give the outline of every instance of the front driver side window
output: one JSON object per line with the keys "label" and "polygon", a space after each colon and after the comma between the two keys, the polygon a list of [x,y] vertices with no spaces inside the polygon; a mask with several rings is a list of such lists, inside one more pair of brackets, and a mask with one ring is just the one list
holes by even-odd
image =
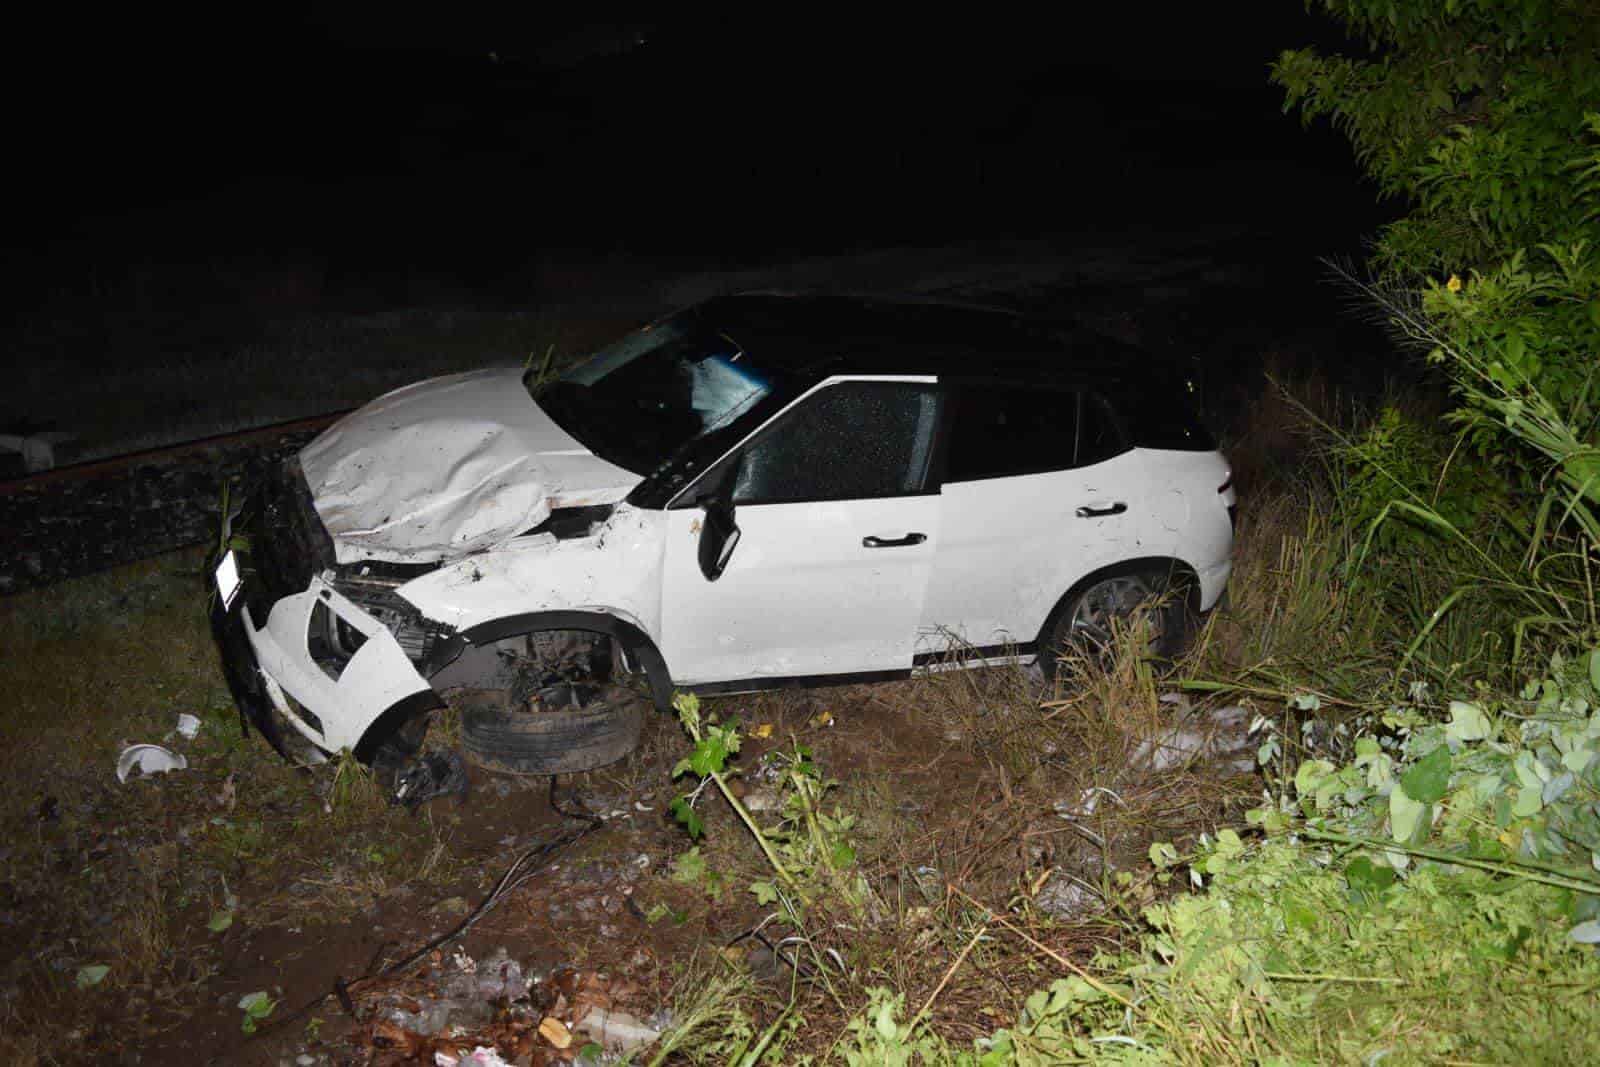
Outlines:
{"label": "front driver side window", "polygon": [[874,498],[921,493],[928,482],[941,395],[933,386],[919,383],[843,383],[814,393],[751,443],[743,452],[733,494],[735,504],[755,504]]}

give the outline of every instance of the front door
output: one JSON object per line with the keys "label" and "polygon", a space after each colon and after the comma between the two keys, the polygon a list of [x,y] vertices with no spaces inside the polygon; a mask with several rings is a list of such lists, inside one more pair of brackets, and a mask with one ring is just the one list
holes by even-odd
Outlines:
{"label": "front door", "polygon": [[[699,481],[668,514],[660,643],[670,671],[682,685],[750,681],[908,671],[932,561],[938,544],[939,500],[930,469],[941,398],[927,381],[845,381],[821,387],[790,408]],[[739,539],[721,574],[712,581],[701,571],[699,546],[706,514],[692,502],[714,485],[731,494]]]}

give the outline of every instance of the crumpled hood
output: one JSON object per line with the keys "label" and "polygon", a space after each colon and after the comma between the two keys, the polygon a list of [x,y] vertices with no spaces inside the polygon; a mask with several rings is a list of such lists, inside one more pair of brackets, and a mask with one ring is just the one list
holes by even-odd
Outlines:
{"label": "crumpled hood", "polygon": [[551,508],[609,503],[622,499],[641,477],[599,458],[554,423],[527,395],[518,367],[488,369],[419,382],[380,397],[331,426],[301,451],[300,460],[317,512],[331,534],[339,563],[370,559],[398,562],[429,562],[449,559],[496,545],[544,521]]}

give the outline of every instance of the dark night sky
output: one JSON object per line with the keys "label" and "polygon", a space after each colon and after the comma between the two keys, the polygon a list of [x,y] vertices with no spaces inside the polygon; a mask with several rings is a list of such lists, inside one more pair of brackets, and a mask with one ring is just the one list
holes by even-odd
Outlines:
{"label": "dark night sky", "polygon": [[1297,256],[1345,245],[1377,217],[1340,138],[1285,117],[1264,68],[1276,51],[1331,36],[1296,0],[1270,4],[1125,6],[1121,13],[1040,21],[1018,17],[827,22],[761,13],[589,26],[538,17],[282,15],[269,6],[204,22],[138,13],[27,27],[9,37],[14,162],[27,188],[9,246],[34,283],[71,282],[81,264],[311,254],[357,270],[418,261],[479,287],[550,249],[712,255],[732,260],[875,245],[1221,223],[1280,233]]}

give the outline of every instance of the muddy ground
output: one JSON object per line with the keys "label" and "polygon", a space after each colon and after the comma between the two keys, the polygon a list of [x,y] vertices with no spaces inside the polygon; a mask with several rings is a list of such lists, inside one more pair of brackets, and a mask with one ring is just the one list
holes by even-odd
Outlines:
{"label": "muddy ground", "polygon": [[[785,1056],[826,1051],[873,986],[892,986],[918,1004],[938,987],[932,1025],[960,1043],[1013,1021],[1025,995],[1062,971],[1049,952],[1087,962],[1120,936],[1108,920],[1164,892],[1144,856],[1152,840],[1183,841],[1226,820],[1231,806],[1260,787],[1225,759],[1191,758],[1202,734],[1236,738],[1242,722],[1191,714],[1192,737],[1174,735],[1186,710],[1133,668],[1098,673],[1059,698],[1018,669],[949,673],[901,683],[728,698],[706,703],[705,714],[738,719],[745,746],[732,761],[732,787],[764,827],[783,829],[783,772],[803,745],[828,787],[818,811],[842,817],[843,873],[819,879],[800,924],[782,922],[749,888],[772,877],[755,842],[712,788],[697,796],[705,837],[694,843],[668,809],[695,781],[671,775],[691,745],[670,714],[653,713],[637,752],[608,768],[556,780],[553,809],[550,781],[469,771],[467,790],[409,811],[385,804],[375,784],[351,764],[292,769],[240,729],[207,641],[194,551],[0,601],[4,686],[12,705],[0,743],[9,784],[0,868],[0,1051],[7,1062],[434,1063],[433,1055],[496,1046],[507,1062],[598,1061],[609,1028],[611,1059],[628,1041],[665,1040],[704,1017],[708,996],[735,1021],[702,1026],[672,1058],[691,1060],[726,1027],[768,1025],[793,1002]],[[118,783],[116,755],[129,742],[157,742],[186,757],[185,770]],[[1034,938],[989,937],[961,963],[959,980],[938,985],[984,914],[980,901]],[[488,909],[475,911],[519,857],[587,829]],[[465,934],[390,975],[380,972],[477,914]],[[458,735],[448,716],[429,735],[436,750],[450,751]],[[239,1001],[259,992],[272,1011],[251,1021]],[[181,712],[201,720],[193,740],[174,730]],[[865,903],[845,908],[841,885]]]}

